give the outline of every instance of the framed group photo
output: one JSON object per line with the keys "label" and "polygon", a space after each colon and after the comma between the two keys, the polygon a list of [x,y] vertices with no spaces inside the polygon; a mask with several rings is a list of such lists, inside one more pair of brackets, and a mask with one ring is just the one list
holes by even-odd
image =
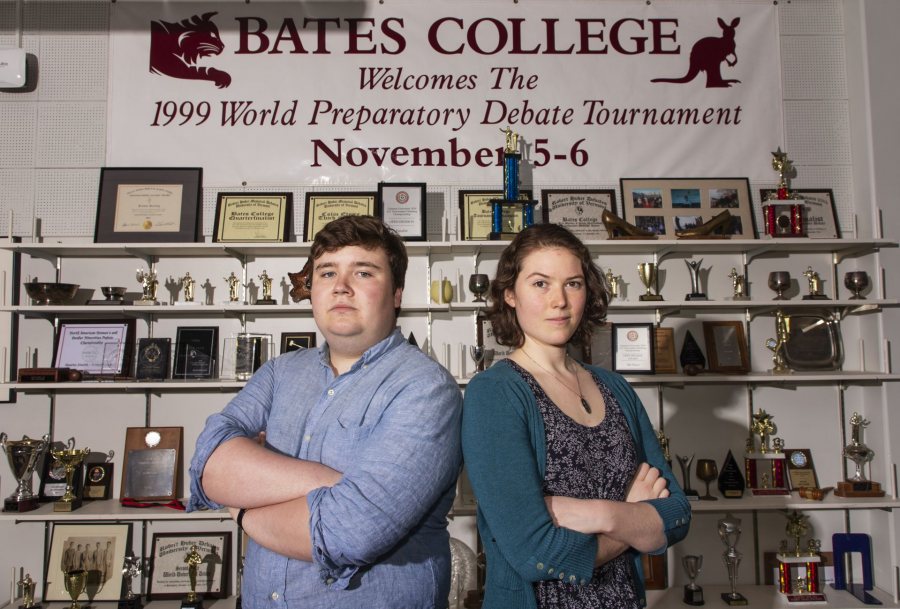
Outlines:
{"label": "framed group photo", "polygon": [[426,222],[426,183],[401,183],[379,182],[378,187],[378,206],[381,218],[384,222],[394,230],[406,241],[427,241]]}
{"label": "framed group photo", "polygon": [[191,591],[188,556],[194,551],[200,556],[196,560],[196,593],[204,598],[221,599],[228,597],[231,547],[231,533],[227,531],[216,532],[179,533],[154,533],[152,539],[151,569],[148,586],[148,596],[151,601],[162,600],[180,600]]}
{"label": "framed group photo", "polygon": [[[841,234],[834,197],[832,189],[812,189],[793,189],[789,191],[804,201],[806,205],[805,209],[804,228],[808,238],[829,239],[841,238]],[[768,201],[776,192],[772,189],[760,189],[760,199],[763,203],[776,201]],[[794,200],[785,200],[784,204],[790,204]]]}
{"label": "framed group photo", "polygon": [[626,221],[642,229],[652,232],[661,239],[678,239],[676,232],[697,228],[726,210],[732,215],[730,223],[722,228],[722,233],[730,238],[743,239],[756,239],[756,233],[748,178],[621,178],[623,216]]}
{"label": "framed group photo", "polygon": [[99,193],[94,239],[96,243],[123,243],[145,242],[192,243],[200,240],[201,212],[202,168],[120,168],[106,167],[101,169]]}
{"label": "framed group photo", "polygon": [[564,226],[583,241],[610,239],[610,236],[601,218],[604,210],[616,214],[616,198],[615,191],[611,189],[565,189],[563,190],[542,190],[542,219],[544,223],[552,223]]}
{"label": "framed group photo", "polygon": [[71,604],[71,598],[67,590],[64,573],[74,570],[86,570],[87,574],[84,594],[92,605],[96,601],[118,601],[121,597],[123,580],[122,567],[125,555],[131,542],[131,524],[126,523],[104,524],[80,524],[56,523],[53,527],[43,595],[44,602],[64,601]]}
{"label": "framed group photo", "polygon": [[378,192],[307,192],[305,203],[305,216],[303,240],[307,242],[312,241],[317,233],[327,224],[333,220],[350,215],[366,215],[373,216],[378,215],[378,208],[377,204]]}
{"label": "framed group photo", "polygon": [[289,240],[293,216],[293,194],[276,192],[266,193],[246,193],[218,192],[213,238],[213,242],[245,242],[268,243],[285,242]]}

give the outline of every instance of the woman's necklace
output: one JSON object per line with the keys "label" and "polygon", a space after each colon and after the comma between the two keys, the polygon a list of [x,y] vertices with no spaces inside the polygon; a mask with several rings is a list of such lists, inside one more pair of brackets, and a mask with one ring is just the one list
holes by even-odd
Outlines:
{"label": "woman's necklace", "polygon": [[[552,372],[545,368],[530,356],[524,349],[520,347],[519,350],[530,360],[537,366],[552,377],[565,388],[579,397],[583,408],[588,414],[592,413],[591,407],[582,394],[578,377],[577,371],[574,372],[578,389],[577,392],[565,383],[557,376]],[[566,357],[567,361],[569,357],[567,353]]]}

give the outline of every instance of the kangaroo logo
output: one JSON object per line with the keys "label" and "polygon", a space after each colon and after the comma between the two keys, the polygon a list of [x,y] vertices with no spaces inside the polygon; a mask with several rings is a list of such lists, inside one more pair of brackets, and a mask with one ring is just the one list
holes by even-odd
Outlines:
{"label": "kangaroo logo", "polygon": [[735,30],[741,19],[736,17],[728,26],[720,17],[717,21],[723,32],[721,37],[709,37],[703,38],[694,43],[690,53],[690,62],[688,71],[682,78],[653,78],[651,82],[678,83],[686,83],[692,81],[701,71],[706,73],[706,88],[730,87],[734,83],[741,83],[736,79],[723,79],[721,75],[721,63],[725,63],[730,67],[734,67],[737,63],[735,36]]}
{"label": "kangaroo logo", "polygon": [[224,48],[217,26],[210,20],[217,12],[210,12],[174,23],[155,21],[151,21],[150,72],[181,79],[198,80],[210,80],[219,88],[228,87],[231,83],[231,76],[226,72],[210,67],[199,67],[195,65],[199,58],[220,54]]}

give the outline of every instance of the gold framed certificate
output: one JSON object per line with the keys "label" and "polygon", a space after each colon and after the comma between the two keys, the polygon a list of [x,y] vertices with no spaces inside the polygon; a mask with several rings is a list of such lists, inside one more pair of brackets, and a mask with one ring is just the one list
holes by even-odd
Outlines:
{"label": "gold framed certificate", "polygon": [[288,240],[292,216],[293,193],[242,193],[220,192],[218,196],[213,238],[213,242],[284,242]]}
{"label": "gold framed certificate", "polygon": [[317,233],[327,224],[333,220],[350,215],[377,215],[377,192],[345,192],[323,193],[308,192],[306,196],[304,232],[303,241],[312,241]]}

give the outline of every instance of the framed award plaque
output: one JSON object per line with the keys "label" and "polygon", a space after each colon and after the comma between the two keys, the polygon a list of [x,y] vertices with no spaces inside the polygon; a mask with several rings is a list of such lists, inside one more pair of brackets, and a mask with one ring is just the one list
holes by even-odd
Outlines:
{"label": "framed award plaque", "polygon": [[138,344],[135,375],[137,380],[163,380],[169,377],[170,366],[171,338],[141,338]]}
{"label": "framed award plaque", "polygon": [[214,378],[217,374],[218,350],[218,326],[210,327],[177,327],[176,332],[176,347],[173,378],[184,379],[207,379]]}
{"label": "framed award plaque", "polygon": [[136,501],[172,501],[178,498],[178,484],[183,450],[183,427],[129,427],[126,431],[123,471],[120,492],[120,500],[128,499]]}
{"label": "framed award plaque", "polygon": [[83,491],[83,500],[103,500],[110,499],[112,495],[112,484],[114,468],[114,463],[110,462],[105,462],[101,463],[91,463],[85,464],[85,471]]}
{"label": "framed award plaque", "polygon": [[192,590],[188,568],[186,564],[187,557],[193,548],[200,554],[196,586],[196,592],[205,598],[216,599],[228,598],[229,592],[229,584],[231,544],[231,532],[225,531],[217,532],[154,533],[152,540],[152,557],[150,561],[150,572],[147,593],[150,601],[167,600],[180,600]]}
{"label": "framed award plaque", "polygon": [[786,462],[789,479],[789,489],[793,491],[802,488],[819,488],[819,485],[810,449],[803,448],[801,449],[785,449]]}

